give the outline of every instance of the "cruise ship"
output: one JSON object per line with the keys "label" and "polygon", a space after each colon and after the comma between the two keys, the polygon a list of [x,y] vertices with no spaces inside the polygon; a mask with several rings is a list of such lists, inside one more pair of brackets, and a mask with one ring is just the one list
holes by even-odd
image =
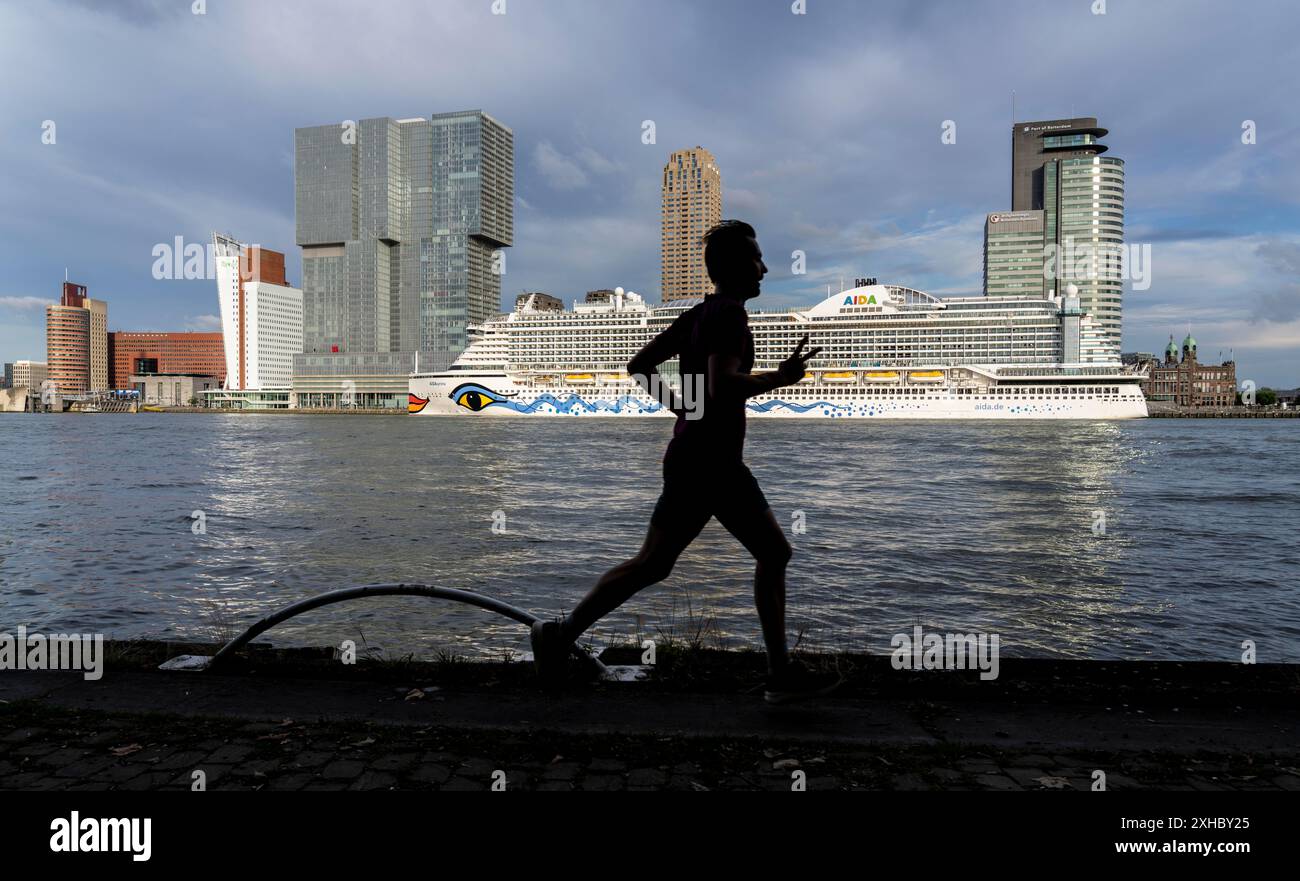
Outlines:
{"label": "cruise ship", "polygon": [[[1082,312],[1071,285],[1062,297],[937,297],[917,290],[865,280],[806,309],[750,312],[756,371],[774,370],[806,333],[821,350],[801,382],[748,400],[750,414],[761,417],[880,419],[1125,419],[1148,416],[1139,372],[1121,364],[1117,348],[1099,324]],[[567,310],[558,299],[542,294],[521,295],[514,310],[470,329],[470,345],[448,370],[411,374],[407,410],[419,416],[667,416],[674,415],[626,374],[627,361],[646,343],[698,300],[651,306],[638,294],[618,290],[593,293]],[[666,381],[689,394],[695,386],[677,375],[676,360],[659,367]]]}

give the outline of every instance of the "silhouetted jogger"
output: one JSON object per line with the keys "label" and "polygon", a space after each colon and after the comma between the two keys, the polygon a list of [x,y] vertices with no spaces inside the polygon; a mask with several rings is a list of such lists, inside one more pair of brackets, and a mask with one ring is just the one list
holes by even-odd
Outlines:
{"label": "silhouetted jogger", "polygon": [[[805,376],[805,365],[820,349],[803,352],[807,336],[775,372],[753,374],[754,348],[744,303],[760,294],[760,283],[767,270],[752,226],[732,219],[713,227],[705,236],[705,264],[716,291],[685,313],[641,350],[628,364],[628,373],[678,415],[663,463],[664,484],[640,553],[610,569],[566,619],[533,624],[532,639],[536,667],[543,682],[552,686],[560,680],[571,646],[582,633],[642,589],[667,578],[680,554],[698,535],[713,516],[756,558],[755,599],[767,652],[769,674],[764,699],[775,704],[828,692],[840,683],[838,675],[817,675],[787,657],[785,629],[785,570],[793,552],[762,491],[742,459],[747,399],[797,382]],[[677,356],[683,383],[693,381],[705,391],[691,414],[659,378],[657,366]]]}

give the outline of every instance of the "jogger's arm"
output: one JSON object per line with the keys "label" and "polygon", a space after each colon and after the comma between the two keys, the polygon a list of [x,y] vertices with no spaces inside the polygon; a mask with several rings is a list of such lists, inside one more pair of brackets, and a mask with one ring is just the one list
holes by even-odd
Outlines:
{"label": "jogger's arm", "polygon": [[777,388],[795,384],[804,377],[806,362],[820,352],[820,347],[814,348],[804,354],[803,349],[809,339],[805,334],[792,355],[775,371],[754,374],[741,372],[741,357],[733,354],[711,354],[708,361],[710,387],[715,395],[735,395],[745,399],[773,391]]}
{"label": "jogger's arm", "polygon": [[680,412],[683,407],[669,384],[664,382],[657,369],[660,364],[678,355],[680,347],[678,330],[675,323],[666,330],[655,337],[627,363],[627,372],[637,383],[664,406],[674,412]]}

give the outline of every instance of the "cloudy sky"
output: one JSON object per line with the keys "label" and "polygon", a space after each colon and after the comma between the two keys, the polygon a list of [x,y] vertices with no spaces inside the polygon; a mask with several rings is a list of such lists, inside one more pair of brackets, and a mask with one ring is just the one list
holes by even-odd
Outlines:
{"label": "cloudy sky", "polygon": [[[343,120],[481,108],[513,128],[516,146],[516,236],[502,293],[541,289],[571,299],[588,289],[619,284],[658,299],[658,182],[669,151],[699,144],[714,152],[723,175],[724,213],[756,224],[772,271],[762,303],[779,307],[809,303],[856,274],[948,295],[980,293],[983,215],[1009,206],[1011,95],[1020,120],[1094,115],[1109,132],[1110,154],[1127,160],[1127,240],[1152,246],[1152,286],[1125,294],[1125,349],[1156,350],[1191,326],[1205,359],[1234,350],[1241,378],[1279,387],[1300,385],[1300,107],[1295,92],[1300,61],[1300,8],[1271,0],[1105,0],[1105,14],[1093,14],[1098,0],[806,0],[806,15],[793,15],[791,0],[504,0],[505,15],[493,14],[494,0],[249,0],[206,0],[205,15],[193,14],[191,0],[0,0],[0,162],[0,360],[44,359],[43,305],[57,298],[64,271],[109,303],[110,330],[217,329],[214,282],[153,279],[155,244],[207,241],[215,229],[289,253],[291,279],[300,279],[293,215],[293,129]],[[792,276],[790,253],[807,253],[807,274]],[[642,143],[642,121],[655,121],[656,144]],[[943,121],[956,122],[956,144],[941,142]],[[1241,142],[1245,120],[1254,121],[1256,144]]]}

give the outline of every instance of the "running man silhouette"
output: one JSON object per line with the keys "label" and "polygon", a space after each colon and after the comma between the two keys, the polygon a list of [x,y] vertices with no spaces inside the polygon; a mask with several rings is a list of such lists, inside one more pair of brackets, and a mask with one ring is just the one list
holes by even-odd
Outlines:
{"label": "running man silhouette", "polygon": [[[535,622],[531,635],[535,664],[542,683],[553,688],[561,682],[570,649],[583,632],[641,590],[667,578],[680,555],[714,516],[752,555],[756,561],[754,596],[767,652],[768,674],[764,697],[768,703],[782,703],[827,693],[840,683],[839,676],[817,674],[788,658],[785,628],[785,571],[793,551],[755,478],[742,460],[748,398],[796,383],[805,376],[805,364],[821,350],[804,351],[807,335],[775,372],[753,374],[754,347],[744,303],[760,294],[760,282],[767,272],[753,227],[741,221],[725,220],[705,235],[705,265],[716,290],[647,344],[627,365],[628,373],[678,416],[663,462],[663,488],[639,554],[609,570],[565,619]],[[659,377],[657,367],[677,356],[683,383],[694,380],[704,391],[698,412],[690,413]]]}

